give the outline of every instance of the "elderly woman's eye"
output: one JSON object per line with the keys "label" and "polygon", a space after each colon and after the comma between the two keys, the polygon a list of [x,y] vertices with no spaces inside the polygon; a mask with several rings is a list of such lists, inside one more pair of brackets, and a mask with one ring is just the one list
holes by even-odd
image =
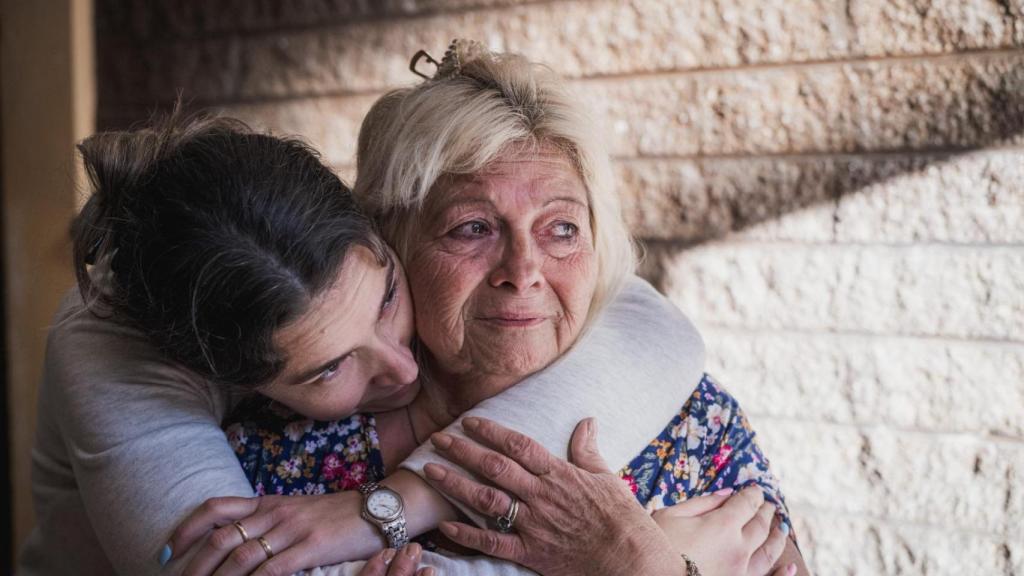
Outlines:
{"label": "elderly woman's eye", "polygon": [[578,235],[579,229],[575,224],[564,222],[559,222],[554,224],[553,229],[553,235],[560,239],[573,239]]}
{"label": "elderly woman's eye", "polygon": [[448,235],[458,238],[475,238],[489,235],[491,231],[491,227],[487,222],[480,220],[474,220],[462,224],[454,228]]}

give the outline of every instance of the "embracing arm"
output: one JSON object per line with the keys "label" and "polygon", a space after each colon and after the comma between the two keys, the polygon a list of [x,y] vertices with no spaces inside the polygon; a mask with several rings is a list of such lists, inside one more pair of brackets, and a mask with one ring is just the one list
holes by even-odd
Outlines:
{"label": "embracing arm", "polygon": [[[62,518],[75,518],[83,507],[89,524],[71,545],[95,546],[90,530],[118,574],[161,574],[158,559],[176,524],[207,498],[226,495],[249,496],[253,494],[219,425],[225,402],[190,375],[166,361],[137,332],[83,311],[76,295],[67,297],[49,337],[44,380],[41,387],[40,437],[34,454],[41,523],[40,531],[60,536]],[[70,467],[71,487],[60,481],[59,471]],[[177,573],[184,564],[171,562],[164,573]]]}

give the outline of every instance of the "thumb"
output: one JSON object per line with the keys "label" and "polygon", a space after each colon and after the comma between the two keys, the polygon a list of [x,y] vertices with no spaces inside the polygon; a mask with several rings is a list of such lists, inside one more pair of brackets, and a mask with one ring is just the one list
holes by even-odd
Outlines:
{"label": "thumb", "polygon": [[571,438],[570,449],[570,458],[572,463],[584,470],[595,473],[610,473],[611,471],[597,448],[596,432],[597,424],[595,418],[586,418],[578,423]]}
{"label": "thumb", "polygon": [[668,516],[681,517],[694,517],[699,516],[721,507],[729,498],[734,491],[730,488],[711,493],[707,493],[697,497],[687,499],[669,507],[658,510],[655,514]]}

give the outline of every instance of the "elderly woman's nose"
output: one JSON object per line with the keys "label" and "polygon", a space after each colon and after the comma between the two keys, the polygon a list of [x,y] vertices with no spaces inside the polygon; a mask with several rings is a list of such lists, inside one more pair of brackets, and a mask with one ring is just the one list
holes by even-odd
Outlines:
{"label": "elderly woman's nose", "polygon": [[521,291],[540,285],[543,280],[541,273],[542,255],[541,251],[532,238],[515,235],[507,239],[500,259],[490,276],[490,283],[494,288],[505,286]]}

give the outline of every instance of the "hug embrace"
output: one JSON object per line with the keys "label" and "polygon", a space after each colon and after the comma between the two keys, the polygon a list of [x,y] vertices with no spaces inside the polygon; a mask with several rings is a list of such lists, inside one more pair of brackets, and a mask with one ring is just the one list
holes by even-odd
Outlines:
{"label": "hug embrace", "polygon": [[438,574],[806,575],[780,489],[737,401],[703,369],[704,345],[689,321],[635,273],[636,251],[620,211],[608,153],[581,103],[554,72],[519,55],[492,52],[475,42],[457,40],[421,83],[384,94],[366,115],[359,135],[355,186],[350,190],[303,141],[255,132],[234,119],[176,113],[139,131],[96,134],[79,145],[95,190],[72,225],[77,286],[66,295],[49,336],[33,467],[34,498],[39,521],[20,558],[18,574],[286,574],[387,575]]}

